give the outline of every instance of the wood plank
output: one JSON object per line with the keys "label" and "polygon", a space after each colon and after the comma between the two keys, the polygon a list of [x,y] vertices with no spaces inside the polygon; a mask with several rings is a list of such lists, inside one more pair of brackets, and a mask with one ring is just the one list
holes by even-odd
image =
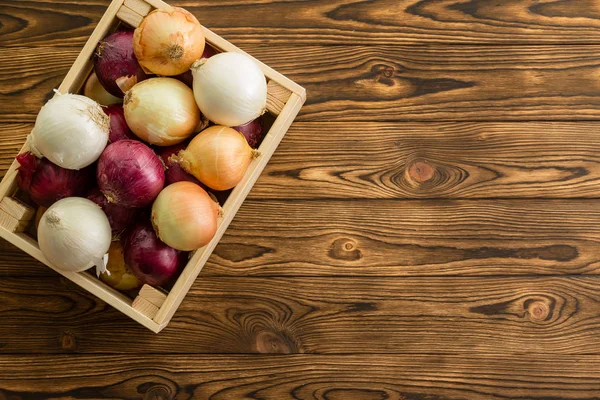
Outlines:
{"label": "wood plank", "polygon": [[600,354],[600,277],[536,277],[502,278],[484,277],[456,278],[325,277],[251,278],[202,276],[195,283],[169,325],[157,336],[70,283],[59,284],[57,279],[4,278],[0,282],[0,310],[2,314],[0,329],[0,344],[4,353],[61,353],[66,351],[84,353],[272,353],[282,354],[305,353],[333,354],[374,353],[424,354],[431,353],[462,354],[475,351],[479,354]]}
{"label": "wood plank", "polygon": [[95,398],[161,398],[228,399],[341,399],[346,400],[391,399],[488,400],[516,398],[541,399],[594,399],[600,390],[600,359],[594,355],[569,357],[546,354],[537,357],[517,356],[489,356],[474,354],[457,356],[440,354],[422,355],[346,355],[323,356],[306,354],[289,357],[225,355],[212,355],[199,358],[188,355],[167,356],[143,355],[136,357],[118,355],[0,356],[0,394],[7,398],[16,400],[50,398],[86,399]]}
{"label": "wood plank", "polygon": [[[208,276],[475,276],[554,274],[600,274],[600,205],[597,200],[529,200],[427,201],[330,201],[263,201],[249,200],[244,203],[204,268],[200,280]],[[44,267],[12,246],[0,244],[3,263],[1,270],[4,275],[36,277]]]}
{"label": "wood plank", "polygon": [[116,352],[123,353],[275,353],[279,354],[310,353],[327,354],[380,353],[418,354],[431,353],[460,354],[476,350],[478,354],[600,354],[600,277],[442,278],[332,278],[233,278],[204,276],[197,280],[168,327],[157,336],[140,328],[137,324],[71,283],[50,279],[4,278],[0,283],[0,309],[3,317],[0,327],[0,342],[4,353],[61,353],[65,352],[94,353]]}
{"label": "wood plank", "polygon": [[[300,123],[292,126],[249,195],[250,199],[383,198],[567,198],[600,198],[600,163],[600,122],[506,123],[358,123],[350,125],[343,123]],[[0,124],[0,177],[4,174],[34,124]]]}
{"label": "wood plank", "polygon": [[[197,16],[203,24],[234,43],[278,43],[293,46],[304,44],[347,44],[432,43],[507,43],[511,44],[552,43],[600,43],[600,12],[593,0],[569,0],[532,2],[528,0],[514,0],[497,4],[484,1],[466,1],[456,0],[434,1],[404,0],[400,1],[380,0],[366,2],[355,0],[334,0],[326,2],[316,0],[279,2],[274,0],[251,2],[208,0],[199,3],[194,0],[170,0],[170,4],[186,7]],[[109,0],[85,0],[83,8],[76,0],[5,0],[0,7],[0,17],[3,23],[0,32],[0,45],[22,46],[29,45],[83,44],[107,6]]]}
{"label": "wood plank", "polygon": [[[309,95],[298,121],[418,121],[443,120],[472,121],[539,120],[600,120],[600,84],[597,77],[600,60],[600,46],[378,46],[367,47],[353,46],[279,46],[251,45],[242,48],[306,88]],[[0,122],[32,122],[41,107],[64,76],[80,48],[0,48],[0,82],[4,90],[0,93],[0,102],[5,105],[0,112]]]}

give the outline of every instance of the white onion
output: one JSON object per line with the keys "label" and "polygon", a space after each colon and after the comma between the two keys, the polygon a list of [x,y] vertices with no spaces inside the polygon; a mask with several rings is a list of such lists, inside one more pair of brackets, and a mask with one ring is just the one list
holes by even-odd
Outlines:
{"label": "white onion", "polygon": [[51,206],[42,216],[38,229],[38,243],[43,254],[55,267],[65,270],[76,272],[81,272],[95,265],[102,270],[105,268],[104,258],[108,251],[112,238],[112,231],[107,217],[98,205],[87,199],[75,197],[71,197],[60,200]]}
{"label": "white onion", "polygon": [[97,102],[103,106],[107,106],[115,104],[122,104],[123,99],[114,96],[106,91],[99,81],[96,74],[92,71],[85,85],[83,95]]}
{"label": "white onion", "polygon": [[98,159],[108,142],[110,122],[109,118],[98,103],[84,96],[71,94],[58,94],[44,105],[38,114],[35,125],[29,137],[31,151],[39,157],[44,156],[56,165],[68,169],[78,170],[91,164]]}
{"label": "white onion", "polygon": [[255,119],[264,113],[266,109],[267,91],[266,78],[257,63],[246,54],[231,52],[218,54],[208,59],[203,59],[194,64],[192,69],[194,78],[193,87],[195,99],[202,113],[210,120],[217,124],[231,127],[245,124]]}

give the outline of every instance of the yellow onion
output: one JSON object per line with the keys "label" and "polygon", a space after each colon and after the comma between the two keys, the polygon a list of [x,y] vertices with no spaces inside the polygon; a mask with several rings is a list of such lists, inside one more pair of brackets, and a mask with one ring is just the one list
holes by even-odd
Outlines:
{"label": "yellow onion", "polygon": [[172,7],[171,10],[156,9],[145,17],[134,33],[134,51],[140,65],[148,72],[165,76],[174,76],[187,72],[193,63],[202,56],[205,45],[205,37],[201,25],[194,15],[182,8]]}
{"label": "yellow onion", "polygon": [[153,204],[151,218],[154,229],[160,240],[172,248],[183,251],[189,251],[197,249],[209,243],[216,233],[218,218],[220,211],[218,203],[213,200],[206,191],[193,182],[181,181],[170,185],[163,189]]}
{"label": "yellow onion", "polygon": [[142,283],[135,277],[126,264],[124,259],[123,248],[119,241],[115,241],[111,243],[108,253],[108,261],[106,267],[107,272],[100,273],[100,279],[115,289],[125,291],[135,289],[142,286]]}
{"label": "yellow onion", "polygon": [[241,181],[252,160],[261,154],[249,146],[244,136],[232,128],[217,125],[205,129],[192,140],[186,149],[180,152],[178,158],[183,169],[212,189],[220,191],[231,189]]}
{"label": "yellow onion", "polygon": [[141,139],[149,143],[160,146],[169,146],[180,143],[193,134],[201,122],[200,112],[196,104],[192,90],[181,82],[173,78],[151,78],[135,85],[131,90],[127,92],[124,101],[124,113],[127,124],[134,134]]}

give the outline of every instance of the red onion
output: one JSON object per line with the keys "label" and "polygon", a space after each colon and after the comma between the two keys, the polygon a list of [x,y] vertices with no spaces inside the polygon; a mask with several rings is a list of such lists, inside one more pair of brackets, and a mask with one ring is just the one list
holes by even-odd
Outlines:
{"label": "red onion", "polygon": [[260,117],[246,124],[241,126],[234,127],[232,128],[243,134],[247,141],[250,146],[255,149],[258,148],[264,138],[265,134],[261,117]]}
{"label": "red onion", "polygon": [[174,160],[171,156],[175,155],[186,148],[189,142],[187,142],[161,149],[159,155],[166,166],[165,177],[165,187],[173,183],[183,181],[187,181],[195,183],[205,188],[200,181],[193,176],[184,171],[178,162]]}
{"label": "red onion", "polygon": [[147,78],[146,74],[136,59],[133,48],[133,37],[134,33],[131,31],[117,31],[100,42],[94,55],[94,63],[95,71],[99,81],[106,90],[113,95],[122,98],[124,97],[124,93],[137,83]]}
{"label": "red onion", "polygon": [[88,167],[80,170],[70,170],[62,168],[54,164],[45,158],[39,159],[35,157],[31,152],[19,154],[16,158],[20,165],[18,170],[17,183],[19,188],[27,192],[35,203],[44,207],[49,207],[54,203],[62,198],[78,196],[84,195],[89,187],[92,180],[92,168]]}
{"label": "red onion", "polygon": [[139,210],[135,208],[124,207],[119,205],[110,203],[98,188],[93,188],[87,193],[87,198],[100,206],[107,216],[114,236],[118,236],[123,231],[134,223]]}
{"label": "red onion", "polygon": [[98,161],[97,174],[98,186],[109,202],[118,204],[127,207],[143,207],[151,203],[158,195],[163,188],[165,179],[164,167],[159,158],[149,147],[139,141],[129,140],[121,140],[107,146]]}
{"label": "red onion", "polygon": [[129,139],[133,140],[137,140],[137,137],[131,131],[127,125],[124,114],[124,110],[122,105],[113,105],[103,108],[105,113],[109,116],[110,120],[109,143],[112,143],[121,140],[125,140]]}
{"label": "red onion", "polygon": [[[193,87],[193,77],[192,70],[188,70],[188,71],[182,74],[173,77],[179,80],[191,88]],[[210,46],[211,45],[206,44],[204,50],[204,51],[200,59],[205,58],[209,58],[217,54],[216,50]]]}
{"label": "red onion", "polygon": [[155,286],[159,286],[174,281],[180,273],[185,265],[187,258],[187,253],[176,250],[168,246],[159,240],[150,223],[140,223],[133,227],[122,239],[125,261],[135,276],[144,283]]}

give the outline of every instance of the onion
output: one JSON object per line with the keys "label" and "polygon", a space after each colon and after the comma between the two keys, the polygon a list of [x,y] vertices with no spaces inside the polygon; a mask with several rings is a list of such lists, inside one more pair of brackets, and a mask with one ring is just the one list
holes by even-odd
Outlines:
{"label": "onion", "polygon": [[155,145],[168,146],[182,142],[194,132],[201,122],[200,112],[194,100],[193,92],[184,83],[172,78],[152,78],[137,85],[128,92],[125,98],[124,109],[127,123],[136,136],[145,141]]}
{"label": "onion", "polygon": [[140,63],[146,70],[158,75],[169,76],[179,75],[190,69],[191,65],[204,53],[205,39],[202,27],[194,15],[181,8],[173,7],[169,10],[157,9],[146,16],[135,31],[133,44],[136,56]]}
{"label": "onion", "polygon": [[[179,80],[191,88],[193,87],[193,74],[191,69],[181,74],[174,77]],[[216,50],[212,47],[206,43],[203,54],[201,55],[200,59],[205,58],[209,58],[217,54]]]}
{"label": "onion", "polygon": [[189,251],[197,249],[209,243],[216,233],[220,206],[209,195],[206,191],[196,184],[189,182],[177,182],[167,187],[159,194],[152,207],[152,224],[159,238],[168,245],[178,250]]}
{"label": "onion", "polygon": [[257,118],[266,111],[267,89],[266,78],[257,63],[250,57],[241,53],[228,52],[218,54],[208,59],[201,59],[192,67],[194,78],[193,90],[196,101],[203,114],[210,120],[220,125],[231,126],[237,126],[245,124]]}
{"label": "onion", "polygon": [[122,105],[113,105],[108,107],[104,108],[105,113],[109,116],[110,120],[109,142],[112,143],[121,140],[126,140],[128,139],[137,140],[137,138],[129,128],[126,122],[124,114],[124,110]]}
{"label": "onion", "polygon": [[58,94],[43,106],[37,117],[35,125],[29,137],[31,151],[38,157],[44,156],[57,165],[64,168],[77,170],[86,167],[96,161],[108,143],[109,119],[98,103],[84,96],[69,94]]}
{"label": "onion", "polygon": [[177,277],[182,270],[186,262],[187,258],[186,253],[173,249],[159,240],[152,227],[149,223],[140,223],[131,229],[123,239],[123,245],[125,262],[130,268],[133,273],[142,283],[157,286],[163,285],[172,281]]}
{"label": "onion", "polygon": [[137,83],[147,78],[146,74],[136,59],[133,47],[133,39],[134,33],[131,31],[117,31],[100,42],[94,55],[94,66],[97,77],[104,88],[112,95],[122,98],[127,91]]}
{"label": "onion", "polygon": [[251,148],[258,148],[262,141],[265,133],[264,130],[261,117],[260,117],[244,125],[239,126],[232,128],[243,134]]}
{"label": "onion", "polygon": [[216,125],[206,129],[195,137],[190,143],[187,148],[179,153],[178,159],[183,169],[194,176],[210,188],[220,191],[231,189],[241,181],[251,161],[260,154],[249,146],[243,135],[231,128]]}
{"label": "onion", "polygon": [[202,185],[200,181],[193,176],[184,171],[177,160],[177,154],[188,146],[185,143],[180,144],[164,148],[160,151],[159,155],[166,167],[165,176],[165,185],[167,186],[173,183],[183,181],[187,181]]}
{"label": "onion", "polygon": [[137,278],[131,271],[125,262],[122,245],[119,241],[116,241],[111,243],[108,253],[108,262],[106,266],[107,272],[100,274],[99,278],[110,286],[118,290],[126,291],[135,289],[141,287],[142,283]]}
{"label": "onion", "polygon": [[45,158],[38,159],[30,152],[19,154],[16,158],[20,165],[18,169],[17,183],[20,189],[28,193],[33,201],[37,204],[44,207],[49,207],[57,201],[63,198],[83,195],[88,189],[93,178],[91,168],[87,168],[80,170],[68,170],[55,165]]}
{"label": "onion", "polygon": [[109,145],[100,158],[97,167],[97,176],[98,186],[109,202],[128,207],[142,207],[151,203],[161,191],[164,185],[164,167],[159,158],[149,147],[139,141],[127,140],[122,140]]}
{"label": "onion", "polygon": [[100,206],[105,213],[108,219],[112,229],[113,236],[119,236],[119,234],[134,223],[139,210],[135,208],[126,207],[111,203],[107,199],[98,188],[94,188],[87,193],[87,198]]}
{"label": "onion", "polygon": [[40,249],[46,258],[57,268],[75,272],[80,272],[94,266],[104,269],[104,263],[103,259],[109,248],[112,238],[110,225],[106,216],[98,206],[90,200],[77,197],[71,197],[60,200],[50,207],[42,216],[38,230],[38,241]]}
{"label": "onion", "polygon": [[97,102],[101,105],[106,106],[122,103],[122,98],[116,97],[106,91],[99,81],[95,72],[92,72],[87,81],[84,88],[83,92],[84,96],[88,97]]}

